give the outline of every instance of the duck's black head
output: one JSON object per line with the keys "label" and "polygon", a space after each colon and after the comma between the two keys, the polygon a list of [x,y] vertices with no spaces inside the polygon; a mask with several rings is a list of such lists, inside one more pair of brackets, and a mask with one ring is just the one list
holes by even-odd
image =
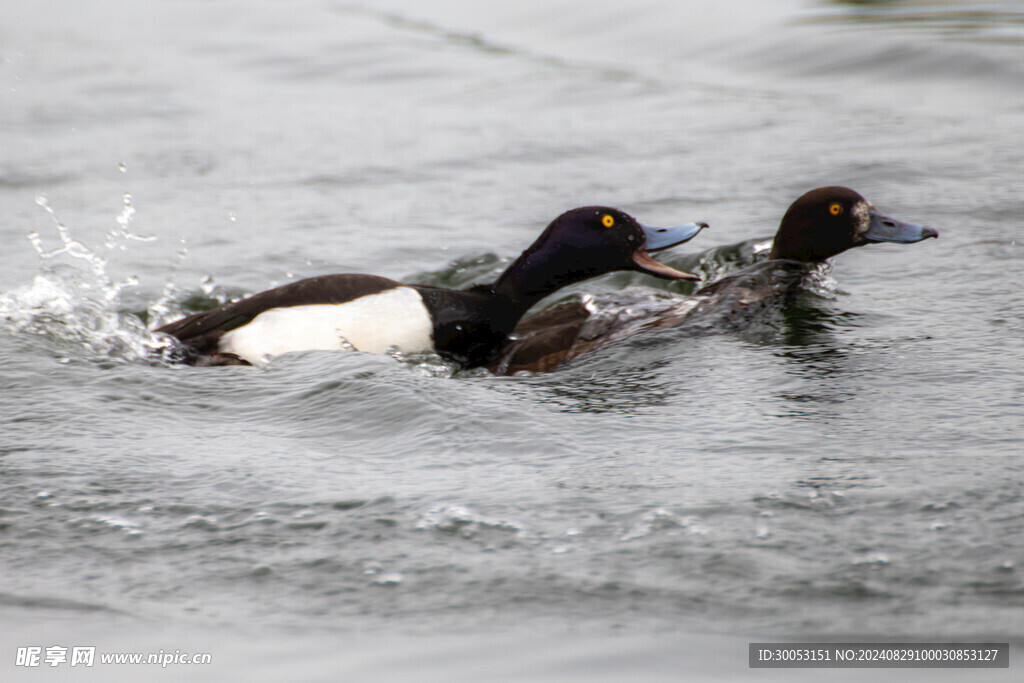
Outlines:
{"label": "duck's black head", "polygon": [[637,271],[665,279],[680,280],[698,280],[697,276],[674,269],[652,259],[650,253],[688,241],[706,227],[707,223],[693,223],[667,228],[653,228],[642,225],[628,214],[610,207],[590,206],[570,210],[554,220],[534,243],[506,270],[495,284],[493,288],[523,302],[535,301],[563,286],[614,271],[625,270]]}
{"label": "duck's black head", "polygon": [[770,258],[816,262],[825,260],[848,249],[875,242],[915,243],[930,237],[938,237],[937,231],[929,227],[900,221],[881,214],[858,193],[848,188],[835,186],[819,188],[808,192],[795,201],[789,208],[783,218],[775,238]]}

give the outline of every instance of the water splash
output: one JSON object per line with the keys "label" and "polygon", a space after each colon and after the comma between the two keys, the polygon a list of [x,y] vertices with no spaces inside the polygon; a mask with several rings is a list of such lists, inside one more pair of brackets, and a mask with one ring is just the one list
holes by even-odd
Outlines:
{"label": "water splash", "polygon": [[143,235],[132,232],[130,228],[131,223],[135,216],[136,210],[133,205],[133,199],[131,193],[124,193],[122,197],[123,207],[116,220],[119,227],[111,230],[104,245],[109,249],[127,250],[127,246],[118,240],[128,241],[151,242],[156,241],[157,237],[150,235]]}
{"label": "water splash", "polygon": [[[45,196],[38,195],[35,202],[45,210],[54,223],[59,244],[48,249],[41,234],[35,230],[27,235],[40,261],[40,267],[31,284],[0,295],[0,324],[10,332],[44,337],[56,343],[65,362],[75,356],[130,359],[152,359],[170,351],[171,342],[150,332],[137,316],[118,309],[125,288],[136,286],[140,280],[133,275],[120,280],[111,279],[108,271],[109,261],[100,253],[74,237],[68,227],[61,221]],[[135,212],[130,194],[124,194],[122,209],[117,218],[117,227],[109,232],[104,243],[105,251],[124,250],[125,242],[149,242],[157,238],[133,233],[130,228]]]}
{"label": "water splash", "polygon": [[844,294],[832,274],[832,264],[829,260],[816,265],[809,271],[801,284],[805,290],[827,300],[834,300],[840,294]]}
{"label": "water splash", "polygon": [[419,353],[409,354],[402,352],[398,347],[392,346],[387,351],[387,355],[410,368],[421,376],[445,379],[453,377],[460,372],[460,368],[456,363],[447,361],[435,353]]}
{"label": "water splash", "polygon": [[206,297],[212,297],[217,287],[216,283],[212,275],[208,274],[203,277],[200,283],[200,290]]}
{"label": "water splash", "polygon": [[705,536],[710,532],[700,518],[694,515],[679,515],[661,506],[643,513],[628,530],[620,536],[619,540],[624,542],[646,537],[659,532],[666,531],[670,533],[682,533],[699,536]]}
{"label": "water splash", "polygon": [[461,536],[465,538],[472,538],[489,531],[509,532],[517,536],[524,534],[524,529],[519,523],[508,520],[489,518],[479,514],[460,504],[443,504],[431,508],[421,514],[415,525],[416,530],[432,530]]}
{"label": "water splash", "polygon": [[[179,248],[171,264],[169,273],[166,279],[160,296],[147,309],[147,314],[150,326],[154,329],[181,316],[181,310],[175,303],[179,294],[177,283],[177,275],[188,256],[187,240],[180,237]],[[208,276],[211,283],[213,278]]]}
{"label": "water splash", "polygon": [[48,251],[44,248],[40,234],[36,231],[30,232],[27,236],[43,263],[65,254],[73,258],[85,260],[95,275],[105,278],[107,262],[85,245],[72,237],[69,230],[59,219],[45,196],[37,194],[36,203],[48,213],[55,224],[59,238],[62,243],[60,247]]}

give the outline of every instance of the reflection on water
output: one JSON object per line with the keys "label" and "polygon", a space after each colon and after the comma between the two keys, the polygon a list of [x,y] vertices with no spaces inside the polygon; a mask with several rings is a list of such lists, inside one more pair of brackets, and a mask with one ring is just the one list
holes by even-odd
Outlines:
{"label": "reflection on water", "polygon": [[1019,1],[1013,0],[978,2],[922,0],[830,0],[829,4],[838,6],[817,11],[808,22],[849,22],[899,26],[907,28],[924,28],[945,34],[976,40],[1019,43],[1024,42],[1024,7]]}
{"label": "reflection on water", "polygon": [[856,372],[860,365],[854,362],[850,341],[842,334],[842,328],[857,325],[857,314],[843,312],[820,300],[809,305],[805,297],[794,297],[793,305],[785,307],[780,311],[781,325],[779,336],[780,345],[774,352],[776,357],[788,363],[787,372],[801,380],[796,390],[783,389],[774,394],[788,405],[784,411],[787,416],[811,418],[817,420],[838,418],[841,411],[838,406],[856,398],[857,392],[842,376]]}
{"label": "reflection on water", "polygon": [[615,364],[613,373],[603,368],[593,369],[594,363],[583,363],[579,366],[553,376],[541,379],[537,384],[543,388],[545,400],[556,406],[561,412],[574,413],[611,413],[628,416],[644,409],[664,405],[672,394],[680,390],[670,385],[679,380],[666,375],[665,368],[670,363],[664,356],[646,360],[635,359],[636,365]]}
{"label": "reflection on water", "polygon": [[842,333],[845,328],[855,327],[863,323],[860,319],[862,315],[854,312],[842,311],[829,302],[811,294],[801,292],[786,306],[780,309],[781,325],[779,337],[780,342],[788,346],[802,347],[815,346],[834,343],[838,333]]}

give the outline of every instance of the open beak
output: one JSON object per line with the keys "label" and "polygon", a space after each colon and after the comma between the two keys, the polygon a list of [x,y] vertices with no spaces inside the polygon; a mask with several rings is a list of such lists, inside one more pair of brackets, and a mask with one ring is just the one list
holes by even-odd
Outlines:
{"label": "open beak", "polygon": [[641,225],[645,238],[645,245],[633,253],[632,259],[638,271],[664,279],[699,281],[701,277],[686,272],[680,271],[658,262],[651,257],[649,252],[659,251],[691,240],[703,229],[708,227],[707,223],[699,222],[664,228],[655,228]]}
{"label": "open beak", "polygon": [[871,209],[869,210],[870,222],[868,230],[864,233],[864,237],[871,242],[915,243],[931,237],[938,238],[938,232],[930,227],[899,221]]}

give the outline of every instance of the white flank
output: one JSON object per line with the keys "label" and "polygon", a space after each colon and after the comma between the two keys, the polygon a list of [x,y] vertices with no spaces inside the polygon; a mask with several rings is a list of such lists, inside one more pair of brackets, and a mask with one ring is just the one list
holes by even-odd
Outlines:
{"label": "white flank", "polygon": [[340,304],[307,305],[270,309],[258,315],[248,324],[224,334],[219,343],[219,351],[234,354],[254,364],[264,363],[268,357],[290,352],[310,350],[336,350],[352,347],[363,352],[382,353],[394,347],[408,354],[433,351],[432,321],[419,293],[410,287],[398,287]]}

